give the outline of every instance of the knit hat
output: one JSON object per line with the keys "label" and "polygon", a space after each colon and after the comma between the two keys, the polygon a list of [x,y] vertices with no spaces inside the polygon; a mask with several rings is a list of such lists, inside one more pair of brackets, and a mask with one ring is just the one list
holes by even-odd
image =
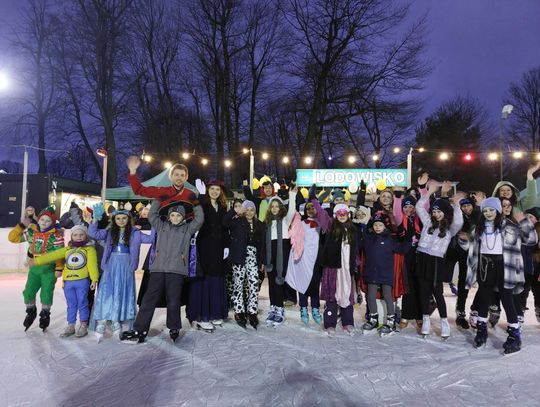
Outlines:
{"label": "knit hat", "polygon": [[253,201],[248,200],[246,200],[242,202],[242,208],[247,209],[252,208],[250,209],[256,210],[256,206]]}
{"label": "knit hat", "polygon": [[415,206],[417,202],[415,198],[412,196],[406,196],[402,201],[402,207],[403,209],[406,205],[410,205]]}
{"label": "knit hat", "polygon": [[71,228],[71,234],[72,234],[77,231],[81,231],[85,233],[88,237],[88,230],[86,226],[82,225],[76,225]]}
{"label": "knit hat", "polygon": [[369,223],[371,216],[371,209],[368,207],[362,206],[358,206],[356,209],[356,213],[361,212],[364,214],[364,217],[358,222],[366,225]]}
{"label": "knit hat", "polygon": [[430,211],[431,212],[434,210],[439,210],[443,212],[446,216],[448,216],[452,214],[453,210],[450,203],[448,199],[440,198],[434,201],[431,206]]}
{"label": "knit hat", "polygon": [[372,226],[377,222],[383,223],[386,228],[390,228],[391,224],[391,221],[389,216],[382,211],[377,211],[373,216],[370,221],[371,226]]}
{"label": "knit hat", "polygon": [[525,213],[533,215],[539,222],[540,220],[540,207],[532,207],[534,208],[527,209],[525,212]]}
{"label": "knit hat", "polygon": [[333,213],[336,215],[349,214],[349,210],[347,205],[343,204],[338,204],[334,206]]}
{"label": "knit hat", "polygon": [[184,217],[185,219],[185,210],[184,206],[180,205],[176,205],[169,208],[168,212],[168,216],[170,216],[173,212],[181,214],[183,218]]}
{"label": "knit hat", "polygon": [[473,205],[474,207],[474,203],[471,197],[467,197],[462,199],[459,201],[460,208],[461,207],[465,205]]}
{"label": "knit hat", "polygon": [[343,191],[338,189],[334,191],[332,196],[332,200],[333,202],[336,198],[340,198],[345,199],[345,195],[344,195]]}
{"label": "knit hat", "polygon": [[51,219],[53,223],[56,223],[58,219],[54,209],[52,206],[48,206],[40,212],[38,216],[38,220],[43,216],[47,216]]}
{"label": "knit hat", "polygon": [[481,211],[482,211],[486,208],[492,208],[496,210],[497,212],[502,213],[502,205],[500,199],[495,197],[490,197],[485,199],[481,202],[480,207]]}

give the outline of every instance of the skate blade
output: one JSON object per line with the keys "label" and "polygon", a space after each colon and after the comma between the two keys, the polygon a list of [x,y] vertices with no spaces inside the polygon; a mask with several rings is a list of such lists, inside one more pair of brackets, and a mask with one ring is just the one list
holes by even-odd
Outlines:
{"label": "skate blade", "polygon": [[450,336],[446,337],[441,337],[441,341],[445,342],[449,340],[450,338]]}
{"label": "skate blade", "polygon": [[362,329],[362,335],[372,335],[378,332],[377,331],[376,329],[369,330],[366,330]]}
{"label": "skate blade", "polygon": [[384,338],[392,336],[396,334],[398,332],[393,332],[389,333],[381,333],[379,334],[381,338]]}
{"label": "skate blade", "polygon": [[503,351],[502,355],[506,357],[507,357],[517,354],[521,352],[521,348],[520,350],[514,351],[507,353],[507,350]]}

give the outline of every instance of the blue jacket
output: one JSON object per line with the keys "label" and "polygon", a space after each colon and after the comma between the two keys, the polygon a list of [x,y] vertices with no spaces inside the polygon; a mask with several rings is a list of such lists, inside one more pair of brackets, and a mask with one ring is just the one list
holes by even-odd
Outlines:
{"label": "blue jacket", "polygon": [[363,239],[360,239],[359,246],[364,249],[366,260],[364,275],[364,280],[366,284],[388,285],[393,286],[394,276],[394,253],[407,253],[410,249],[411,245],[408,241],[399,242],[393,238],[388,230],[380,234],[370,233],[365,234]]}

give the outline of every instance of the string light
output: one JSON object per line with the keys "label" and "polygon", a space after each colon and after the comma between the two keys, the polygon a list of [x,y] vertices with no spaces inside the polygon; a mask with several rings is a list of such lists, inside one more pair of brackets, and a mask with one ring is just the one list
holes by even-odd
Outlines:
{"label": "string light", "polygon": [[169,161],[168,161],[164,163],[164,167],[167,169],[171,168],[172,167],[172,163]]}
{"label": "string light", "polygon": [[202,159],[201,160],[201,164],[204,166],[206,166],[208,163],[209,162],[208,159],[204,158]]}
{"label": "string light", "polygon": [[464,160],[467,161],[472,161],[473,158],[471,154],[469,153],[468,153],[464,156]]}
{"label": "string light", "polygon": [[355,157],[351,155],[351,156],[348,157],[348,161],[350,164],[354,164],[356,161],[356,157]]}
{"label": "string light", "polygon": [[402,150],[398,147],[394,147],[393,151],[396,155],[397,154]]}
{"label": "string light", "polygon": [[188,160],[190,156],[189,153],[185,152],[181,154],[182,158],[182,159],[187,160]]}
{"label": "string light", "polygon": [[373,154],[372,156],[372,160],[374,161],[378,161],[379,159],[379,155],[377,154]]}
{"label": "string light", "polygon": [[144,161],[148,163],[151,162],[153,158],[152,157],[152,156],[145,154],[144,153],[142,158],[143,160]]}
{"label": "string light", "polygon": [[282,159],[283,164],[289,164],[290,161],[288,156],[284,156]]}
{"label": "string light", "polygon": [[515,151],[517,152],[513,152],[512,156],[514,157],[512,158],[519,159],[523,158],[524,154],[524,153],[520,151]]}
{"label": "string light", "polygon": [[311,165],[313,161],[312,157],[308,157],[310,156],[306,157],[305,156],[304,162],[309,165],[310,163]]}
{"label": "string light", "polygon": [[488,154],[488,159],[491,161],[496,161],[498,158],[498,154],[493,152]]}
{"label": "string light", "polygon": [[269,154],[267,152],[263,152],[265,153],[262,153],[262,159],[264,160],[268,160],[269,158]]}
{"label": "string light", "polygon": [[227,168],[231,167],[232,163],[231,160],[227,160],[229,159],[225,160],[224,164],[226,168]]}
{"label": "string light", "polygon": [[449,159],[449,154],[446,152],[444,152],[440,154],[439,157],[440,160],[445,161]]}
{"label": "string light", "polygon": [[248,154],[249,153],[249,149],[244,147],[242,150],[243,154]]}
{"label": "string light", "polygon": [[539,160],[540,160],[540,153],[537,153],[536,155],[536,159]]}
{"label": "string light", "polygon": [[425,152],[425,148],[424,147],[420,147],[419,149],[418,147],[418,152],[421,153]]}

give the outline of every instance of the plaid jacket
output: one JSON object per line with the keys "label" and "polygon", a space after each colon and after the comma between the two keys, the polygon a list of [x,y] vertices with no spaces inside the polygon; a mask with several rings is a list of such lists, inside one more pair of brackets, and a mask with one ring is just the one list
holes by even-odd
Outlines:
{"label": "plaid jacket", "polygon": [[[521,245],[534,245],[538,242],[538,237],[533,224],[526,218],[517,224],[505,218],[502,223],[503,247],[504,271],[504,287],[507,289],[512,289],[514,294],[518,294],[523,291],[525,279],[523,258],[521,251]],[[480,254],[480,238],[473,229],[470,236],[469,242],[460,244],[463,249],[468,250],[466,288],[470,289],[477,280],[477,272]]]}

